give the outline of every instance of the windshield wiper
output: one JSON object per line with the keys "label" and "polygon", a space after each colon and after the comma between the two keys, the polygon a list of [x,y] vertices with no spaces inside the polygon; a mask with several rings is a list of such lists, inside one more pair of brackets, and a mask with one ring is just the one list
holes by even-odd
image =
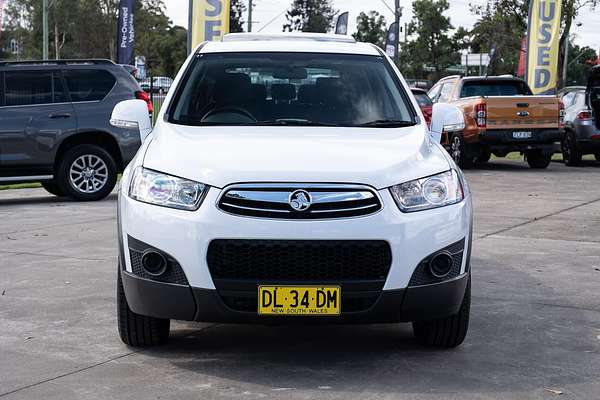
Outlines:
{"label": "windshield wiper", "polygon": [[387,128],[402,127],[413,126],[417,123],[413,121],[397,120],[379,119],[381,120],[376,120],[356,125],[360,127],[378,127]]}
{"label": "windshield wiper", "polygon": [[255,124],[262,125],[273,125],[296,126],[336,126],[338,125],[328,123],[313,121],[302,119],[284,118],[286,119],[281,119],[264,121],[260,121]]}

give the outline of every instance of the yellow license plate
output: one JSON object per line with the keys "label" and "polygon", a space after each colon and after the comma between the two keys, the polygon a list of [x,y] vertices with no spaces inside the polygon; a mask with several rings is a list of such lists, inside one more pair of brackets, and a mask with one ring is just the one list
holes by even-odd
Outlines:
{"label": "yellow license plate", "polygon": [[340,315],[341,305],[341,290],[339,286],[305,286],[301,287],[291,286],[265,286],[261,285],[258,289],[258,313],[262,315],[301,316],[333,316]]}

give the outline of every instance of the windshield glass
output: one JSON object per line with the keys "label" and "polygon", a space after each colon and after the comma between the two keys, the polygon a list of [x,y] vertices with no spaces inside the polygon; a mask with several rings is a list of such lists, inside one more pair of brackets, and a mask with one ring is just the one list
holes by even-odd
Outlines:
{"label": "windshield glass", "polygon": [[531,92],[525,82],[518,80],[491,80],[476,81],[464,81],[460,96],[462,98],[466,97],[481,96],[485,97],[504,96],[531,95]]}
{"label": "windshield glass", "polygon": [[387,127],[415,125],[415,116],[406,94],[394,79],[383,58],[372,56],[302,53],[221,53],[199,55],[188,72],[170,108],[170,122],[187,125],[301,125],[347,126],[368,126]]}

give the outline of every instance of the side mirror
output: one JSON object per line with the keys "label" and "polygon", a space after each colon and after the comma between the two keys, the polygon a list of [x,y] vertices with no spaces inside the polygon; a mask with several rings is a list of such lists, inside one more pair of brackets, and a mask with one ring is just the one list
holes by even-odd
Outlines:
{"label": "side mirror", "polygon": [[432,137],[435,142],[440,143],[443,132],[459,131],[465,129],[464,115],[462,110],[458,107],[454,105],[445,103],[437,103],[433,105],[432,112],[432,119],[430,131]]}
{"label": "side mirror", "polygon": [[139,130],[142,143],[152,131],[152,127],[147,104],[144,100],[127,100],[118,103],[113,110],[110,121],[111,125],[118,128]]}

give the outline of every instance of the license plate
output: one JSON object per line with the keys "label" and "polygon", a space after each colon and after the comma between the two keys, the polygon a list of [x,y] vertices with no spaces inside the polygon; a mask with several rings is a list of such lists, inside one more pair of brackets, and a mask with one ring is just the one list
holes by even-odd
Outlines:
{"label": "license plate", "polygon": [[341,288],[338,286],[267,286],[261,285],[258,289],[258,314],[263,315],[300,316],[333,316],[340,315],[341,305]]}
{"label": "license plate", "polygon": [[516,139],[528,139],[532,137],[532,132],[530,131],[515,131],[517,132],[513,132],[513,138]]}

